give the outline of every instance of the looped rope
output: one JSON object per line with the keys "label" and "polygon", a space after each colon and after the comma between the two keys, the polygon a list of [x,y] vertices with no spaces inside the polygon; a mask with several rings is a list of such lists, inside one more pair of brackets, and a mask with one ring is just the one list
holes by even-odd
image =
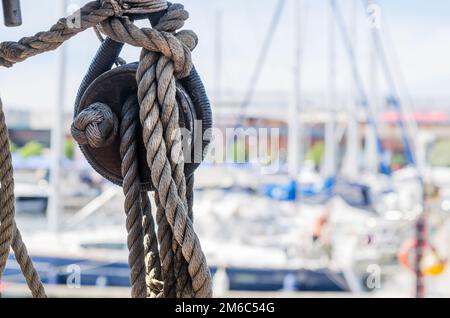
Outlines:
{"label": "looped rope", "polygon": [[[162,266],[166,276],[170,275],[176,278],[176,297],[211,297],[211,280],[205,257],[201,249],[200,243],[194,230],[186,197],[186,181],[184,173],[184,157],[179,145],[182,137],[175,133],[179,126],[179,117],[178,108],[175,97],[175,88],[174,65],[167,57],[143,49],[137,74],[138,88],[138,97],[141,109],[140,116],[143,129],[144,143],[147,150],[147,161],[152,172],[152,180],[160,208],[159,213],[164,213],[166,219],[172,230],[174,240],[171,250],[160,248]],[[170,234],[159,232],[161,240]],[[165,285],[165,292],[169,292],[168,287]],[[171,256],[172,252],[176,257]],[[172,260],[176,260],[173,265]],[[168,259],[169,263],[165,263]]]}
{"label": "looped rope", "polygon": [[0,99],[0,281],[4,270],[11,247],[15,254],[18,263],[34,298],[44,298],[46,295],[38,274],[33,265],[14,219],[15,217],[15,209],[14,204],[15,200],[14,193],[14,183],[12,162],[7,127],[3,110],[3,106]]}
{"label": "looped rope", "polygon": [[114,11],[116,17],[120,17],[124,15],[137,14],[145,14],[163,11],[168,7],[167,1],[163,0],[99,0],[102,5],[109,4]]}
{"label": "looped rope", "polygon": [[[48,32],[41,32],[17,42],[5,42],[0,44],[0,64],[7,67],[37,54],[56,49],[65,41],[87,28],[99,26],[101,31],[113,40],[143,48],[137,73],[138,91],[137,96],[130,96],[123,106],[120,121],[108,106],[100,103],[92,105],[78,115],[72,126],[72,135],[81,144],[88,144],[93,147],[102,147],[112,142],[120,130],[120,154],[122,161],[123,188],[125,196],[124,204],[127,220],[130,277],[133,297],[212,297],[211,278],[203,251],[193,226],[193,178],[186,179],[184,172],[184,158],[179,131],[179,110],[176,98],[176,78],[183,78],[189,75],[193,67],[191,53],[198,43],[198,38],[193,31],[175,32],[183,26],[189,15],[182,5],[173,5],[161,0],[100,0],[87,3],[80,11],[80,24],[72,28],[67,18],[60,19]],[[152,173],[151,177],[155,192],[157,234],[155,228],[149,199],[146,193],[141,193],[137,149],[138,118],[142,126],[143,139],[147,152],[147,162]],[[154,28],[138,28],[127,15],[157,12],[168,9]],[[25,274],[32,289],[37,290],[39,285],[35,284],[37,277],[29,266]],[[20,264],[32,264],[26,260],[26,249]],[[0,253],[0,275],[3,268]]]}
{"label": "looped rope", "polygon": [[[156,29],[144,28],[138,28],[133,22],[126,18],[119,19],[117,18],[112,18],[101,23],[101,31],[110,38],[115,41],[129,44],[133,46],[142,48],[155,53],[160,53],[174,62],[174,72],[178,78],[183,78],[189,75],[192,69],[192,63],[191,52],[196,46],[198,42],[198,38],[194,32],[185,30],[177,34],[170,33]],[[167,27],[171,30],[180,24],[181,20],[174,23],[172,20],[168,20],[156,27]],[[178,8],[182,13],[185,9]]]}
{"label": "looped rope", "polygon": [[[158,12],[165,10],[169,6],[166,0],[123,0],[121,5],[114,8],[111,1],[99,0],[89,2],[71,16],[66,18],[62,18],[46,32],[40,32],[32,36],[23,38],[17,42],[13,42],[9,41],[0,43],[0,66],[9,67],[13,66],[16,62],[21,62],[33,56],[46,52],[55,50],[66,41],[79,33],[97,25],[106,20],[112,18],[121,13],[125,17],[126,14],[146,14]],[[125,3],[129,8],[124,8]],[[116,1],[117,5],[121,3]]]}
{"label": "looped rope", "polygon": [[71,127],[71,132],[74,139],[81,145],[89,145],[94,148],[101,148],[110,145],[116,137],[118,133],[118,121],[117,117],[108,106],[102,103],[96,103],[91,105],[80,113],[75,119]]}
{"label": "looped rope", "polygon": [[104,4],[109,3],[112,7],[113,10],[116,17],[121,17],[123,14],[124,10],[129,9],[129,6],[121,0],[101,0],[102,4]]}

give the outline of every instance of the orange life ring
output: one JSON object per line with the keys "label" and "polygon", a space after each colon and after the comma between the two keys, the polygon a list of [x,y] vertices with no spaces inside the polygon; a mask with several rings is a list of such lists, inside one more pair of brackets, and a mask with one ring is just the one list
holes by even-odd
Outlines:
{"label": "orange life ring", "polygon": [[[437,261],[430,265],[421,264],[421,269],[423,274],[427,276],[437,276],[441,274],[445,271],[447,264],[447,260],[440,258],[435,247],[425,241],[424,248],[424,253],[431,251],[433,258]],[[416,248],[418,243],[416,239],[412,239],[405,242],[401,248],[398,256],[399,264],[404,268],[412,272],[415,272],[415,267],[411,264],[410,257]]]}

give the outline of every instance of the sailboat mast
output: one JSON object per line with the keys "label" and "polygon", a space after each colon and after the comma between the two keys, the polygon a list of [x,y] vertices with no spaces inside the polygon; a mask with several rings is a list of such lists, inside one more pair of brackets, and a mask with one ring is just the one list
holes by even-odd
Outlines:
{"label": "sailboat mast", "polygon": [[[369,42],[369,63],[368,67],[369,71],[369,81],[370,85],[369,92],[369,105],[372,109],[372,113],[375,115],[374,121],[378,121],[379,117],[379,113],[378,90],[378,64],[376,48],[373,39],[374,33],[376,33],[377,24],[373,22],[373,26],[368,24],[370,35],[368,38]],[[380,162],[379,155],[377,150],[376,137],[374,130],[367,123],[365,132],[366,138],[365,148],[366,155],[367,171],[373,173],[377,173]],[[369,0],[367,10],[374,10],[373,6],[377,5],[376,0]]]}
{"label": "sailboat mast", "polygon": [[[63,147],[64,139],[63,135],[65,120],[64,115],[66,91],[66,80],[67,76],[66,61],[67,63],[65,45],[61,46],[59,58],[58,93],[57,101],[54,112],[54,120],[51,132],[51,145],[52,153],[50,171],[50,184],[51,194],[49,200],[49,206],[47,214],[47,219],[49,230],[56,233],[59,230],[61,213],[63,213],[63,205],[61,199],[61,174],[63,158]],[[68,3],[67,0],[63,0],[61,3],[61,7],[62,15],[65,17]]]}
{"label": "sailboat mast", "polygon": [[327,104],[328,114],[325,125],[325,158],[323,170],[323,174],[327,177],[334,176],[336,173],[336,141],[335,134],[336,118],[335,120],[336,112],[336,104],[337,100],[336,87],[336,42],[336,27],[333,10],[331,3],[328,3],[328,49],[329,53],[328,58],[328,89]]}
{"label": "sailboat mast", "polygon": [[215,52],[214,57],[215,55],[214,66],[214,87],[215,93],[214,91],[215,101],[216,105],[219,105],[222,101],[222,58],[223,46],[222,42],[223,34],[223,12],[221,9],[217,9],[215,16],[215,43],[214,48]]}
{"label": "sailboat mast", "polygon": [[[358,115],[358,108],[356,96],[356,86],[351,76],[349,95],[350,96],[348,108],[347,123],[347,159],[345,167],[345,174],[351,178],[357,177],[359,173],[359,162],[358,158],[359,154],[359,138]],[[355,58],[356,58],[357,18],[357,9],[355,0],[348,0],[348,6],[350,18],[349,35]]]}

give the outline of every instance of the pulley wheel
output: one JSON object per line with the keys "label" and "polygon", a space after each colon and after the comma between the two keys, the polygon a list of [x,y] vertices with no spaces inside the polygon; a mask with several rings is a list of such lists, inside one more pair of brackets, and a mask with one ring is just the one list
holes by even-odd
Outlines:
{"label": "pulley wheel", "polygon": [[[128,97],[137,94],[137,90],[136,73],[138,65],[136,62],[115,68],[103,74],[93,81],[85,92],[76,108],[76,116],[82,111],[91,105],[98,102],[108,105],[120,120],[122,107]],[[121,169],[120,144],[120,136],[118,135],[112,144],[106,147],[100,148],[94,148],[88,145],[79,145],[82,151],[91,166],[101,175],[108,180],[117,185],[122,186],[123,180]],[[189,131],[191,136],[194,136],[195,121],[197,118],[194,106],[188,94],[180,83],[177,80],[177,92],[176,97],[180,112],[180,127],[185,128]],[[149,191],[153,190],[151,179],[151,172],[148,166],[146,158],[146,150],[143,142],[141,125],[139,123],[139,131],[137,136],[138,144],[138,152],[139,168],[141,179],[141,186],[143,190]],[[183,141],[183,149],[194,147],[192,141],[196,138],[185,138]],[[187,166],[184,170],[189,170]]]}

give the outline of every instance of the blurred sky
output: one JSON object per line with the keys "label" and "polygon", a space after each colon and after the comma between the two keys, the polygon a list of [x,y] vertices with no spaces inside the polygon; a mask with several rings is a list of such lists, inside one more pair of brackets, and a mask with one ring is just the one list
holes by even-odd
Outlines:
{"label": "blurred sky", "polygon": [[[394,45],[410,91],[414,97],[439,98],[450,98],[450,0],[379,0],[382,10],[382,28],[387,31]],[[219,9],[223,14],[223,31],[222,89],[227,92],[241,92],[245,90],[272,14],[278,0],[181,0],[192,16],[185,28],[194,29],[201,40],[194,54],[195,62],[210,92],[214,87],[214,55],[215,20]],[[7,107],[38,107],[42,109],[54,107],[56,102],[58,52],[53,52],[32,58],[9,69],[0,69],[0,93]],[[302,71],[304,94],[324,94],[327,86],[327,0],[303,0],[305,4],[304,19],[305,46]],[[285,10],[258,87],[258,91],[287,92],[291,89],[292,77],[293,36],[292,25],[292,0],[288,0]],[[19,28],[0,27],[0,41],[13,40],[49,28],[61,14],[61,2],[57,0],[22,0],[24,24]],[[69,60],[66,108],[71,108],[77,88],[98,46],[98,41],[92,31],[86,31],[66,44]],[[358,63],[367,82],[368,74],[368,46],[369,40],[362,1],[356,0],[358,5]],[[339,89],[344,92],[349,83],[348,62],[341,46],[338,52]],[[136,49],[125,49],[123,56],[127,61],[136,61],[140,52]],[[344,13],[348,16],[348,0],[340,0]],[[87,1],[69,0],[69,3],[81,5]]]}

